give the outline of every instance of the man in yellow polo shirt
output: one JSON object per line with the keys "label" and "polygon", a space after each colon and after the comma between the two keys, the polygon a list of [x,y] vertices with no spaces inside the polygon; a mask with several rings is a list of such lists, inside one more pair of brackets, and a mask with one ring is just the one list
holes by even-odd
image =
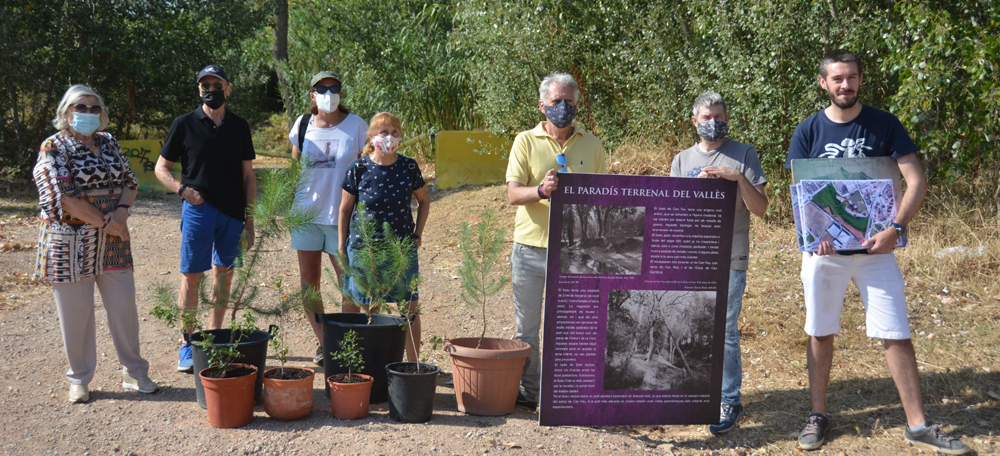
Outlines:
{"label": "man in yellow polo shirt", "polygon": [[578,85],[571,75],[563,73],[552,73],[541,82],[539,89],[539,109],[546,119],[531,130],[520,132],[513,142],[506,175],[509,204],[517,206],[511,262],[511,274],[517,331],[516,338],[531,345],[532,353],[525,363],[517,405],[534,410],[537,406],[540,381],[539,356],[539,342],[549,229],[549,199],[558,188],[558,172],[588,173],[607,173],[605,151],[599,139],[571,123],[577,111]]}

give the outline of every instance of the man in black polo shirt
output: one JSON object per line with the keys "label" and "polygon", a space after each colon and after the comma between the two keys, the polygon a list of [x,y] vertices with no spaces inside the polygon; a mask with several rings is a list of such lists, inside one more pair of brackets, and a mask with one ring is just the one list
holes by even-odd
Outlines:
{"label": "man in black polo shirt", "polygon": [[[181,223],[181,282],[179,304],[184,311],[192,312],[197,308],[199,284],[202,273],[212,268],[214,279],[212,294],[213,302],[217,293],[228,294],[233,276],[232,266],[238,254],[240,234],[245,231],[249,249],[254,240],[253,220],[249,216],[249,197],[256,194],[256,184],[252,164],[255,154],[248,122],[225,108],[225,100],[233,91],[223,70],[215,65],[209,65],[200,71],[197,78],[198,88],[203,104],[193,111],[177,117],[171,127],[155,167],[155,175],[169,189],[183,197]],[[178,370],[189,373],[193,367],[190,344],[186,336],[179,353]],[[226,310],[222,308],[214,311],[210,320],[209,329],[220,329]],[[170,170],[178,159],[182,165],[181,181],[177,181]],[[188,335],[194,328],[185,326],[184,331]]]}

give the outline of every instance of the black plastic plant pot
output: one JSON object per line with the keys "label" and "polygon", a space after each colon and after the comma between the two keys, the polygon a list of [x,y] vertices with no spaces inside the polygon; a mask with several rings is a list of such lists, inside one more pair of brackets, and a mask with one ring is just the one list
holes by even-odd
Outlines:
{"label": "black plastic plant pot", "polygon": [[[271,325],[268,331],[257,330],[243,336],[236,346],[241,355],[233,362],[251,364],[257,367],[257,377],[255,382],[254,391],[255,402],[259,404],[263,398],[263,375],[266,366],[267,346],[277,326]],[[192,345],[195,384],[197,401],[200,407],[207,408],[203,387],[200,377],[197,373],[209,366],[207,354],[197,345]],[[214,346],[228,346],[233,334],[231,329],[219,329],[202,331],[191,334],[190,339],[192,343],[202,340],[205,334],[214,334]]]}
{"label": "black plastic plant pot", "polygon": [[389,415],[394,420],[406,423],[420,423],[429,421],[433,413],[437,377],[441,370],[436,366],[424,363],[418,364],[423,372],[415,373],[401,372],[402,369],[416,367],[417,363],[404,362],[390,363],[385,367],[388,377]]}
{"label": "black plastic plant pot", "polygon": [[[324,373],[327,378],[342,373],[348,373],[347,369],[341,367],[336,360],[331,359],[330,352],[340,350],[340,343],[347,332],[353,330],[361,337],[360,345],[365,368],[360,373],[372,376],[373,382],[370,403],[380,403],[388,400],[388,385],[385,366],[402,360],[406,336],[403,326],[405,320],[401,317],[373,313],[371,325],[367,323],[367,316],[363,313],[333,313],[323,314],[315,313],[316,320],[323,324],[323,341]],[[329,387],[324,378],[325,394],[329,398]]]}

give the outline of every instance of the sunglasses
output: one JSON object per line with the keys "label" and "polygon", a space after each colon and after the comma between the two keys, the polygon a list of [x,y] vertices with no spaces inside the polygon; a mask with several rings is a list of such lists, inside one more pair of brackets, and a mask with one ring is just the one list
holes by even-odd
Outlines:
{"label": "sunglasses", "polygon": [[314,89],[316,93],[322,95],[327,93],[328,91],[335,94],[340,92],[342,86],[336,85],[332,85],[330,86],[315,86]]}
{"label": "sunglasses", "polygon": [[81,103],[79,103],[72,106],[73,111],[79,113],[85,113],[100,114],[103,110],[103,106],[99,105],[88,105]]}
{"label": "sunglasses", "polygon": [[214,88],[216,90],[223,90],[224,86],[222,82],[216,81],[217,82],[205,83],[199,83],[200,86],[203,91],[210,91]]}
{"label": "sunglasses", "polygon": [[567,161],[566,155],[563,153],[559,153],[556,158],[557,165],[558,164],[562,166],[563,167],[557,171],[560,173],[564,173],[569,171],[566,167]]}

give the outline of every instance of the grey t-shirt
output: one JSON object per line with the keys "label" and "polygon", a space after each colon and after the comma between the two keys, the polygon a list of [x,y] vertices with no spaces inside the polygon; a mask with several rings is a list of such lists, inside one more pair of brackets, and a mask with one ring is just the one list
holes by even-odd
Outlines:
{"label": "grey t-shirt", "polygon": [[[683,151],[676,155],[672,163],[670,175],[674,177],[697,177],[703,168],[709,166],[722,166],[732,168],[744,174],[751,184],[755,186],[766,184],[766,179],[756,151],[752,146],[728,138],[719,149],[706,153],[696,144],[692,147]],[[744,270],[748,269],[750,213],[744,202],[742,195],[738,191],[734,225],[731,260],[731,269]]]}

